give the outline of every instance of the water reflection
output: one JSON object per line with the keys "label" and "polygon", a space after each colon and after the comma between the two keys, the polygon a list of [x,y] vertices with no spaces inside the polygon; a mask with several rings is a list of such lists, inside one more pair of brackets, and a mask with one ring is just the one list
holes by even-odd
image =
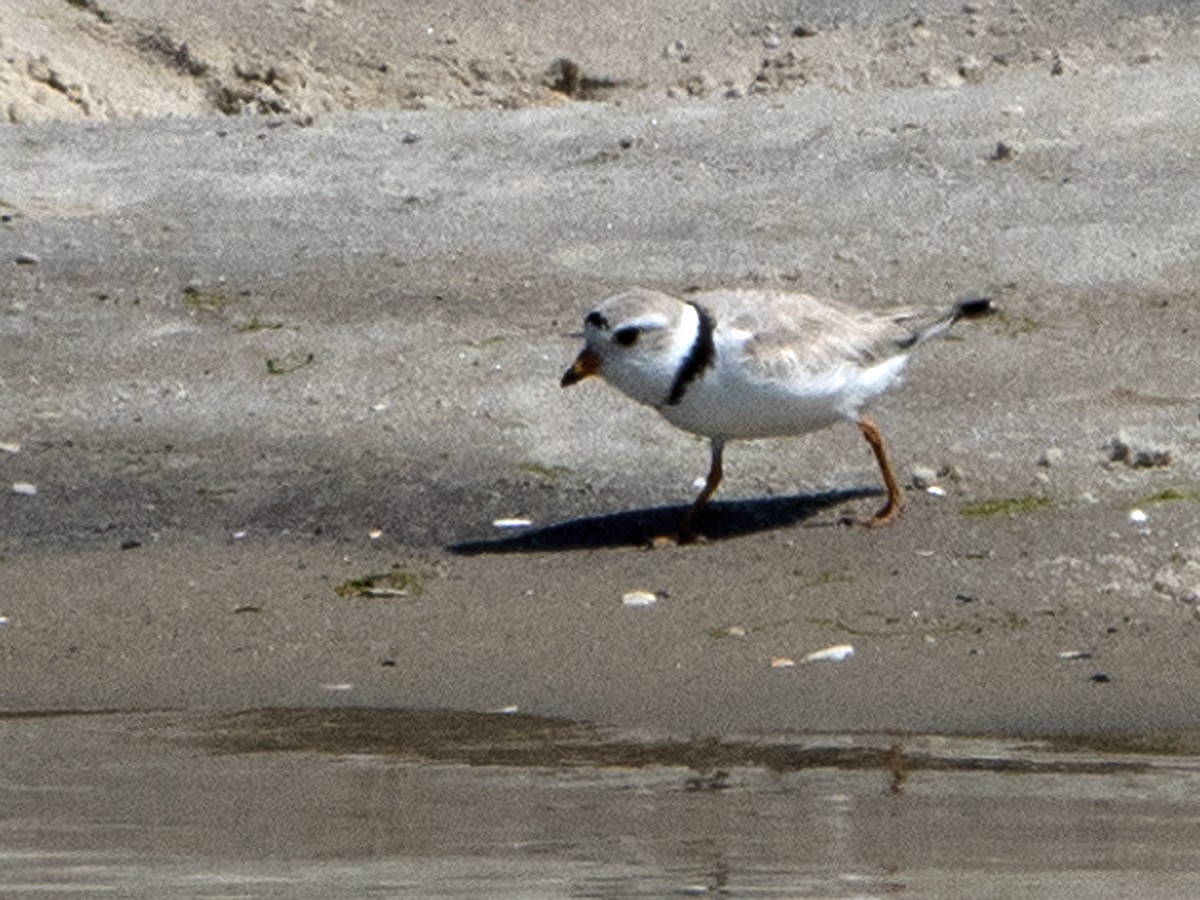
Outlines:
{"label": "water reflection", "polygon": [[[1028,744],[909,737],[901,743],[907,774],[896,791],[896,739],[854,736],[750,742],[755,746],[843,750],[843,766],[832,752],[812,766],[787,768],[737,764],[697,779],[719,749],[707,745],[691,765],[548,765],[480,765],[457,761],[417,761],[410,755],[289,746],[285,736],[314,735],[313,722],[353,735],[338,713],[295,712],[298,728],[281,728],[289,714],[272,712],[273,730],[253,716],[143,715],[30,717],[0,719],[0,892],[170,897],[643,897],[688,896],[770,897],[1003,896],[1191,896],[1200,884],[1200,767],[1189,757],[1114,755]],[[488,738],[534,745],[550,730],[541,752],[553,754],[555,741],[584,746],[579,728],[540,720]],[[371,731],[381,741],[418,726],[402,715]],[[245,733],[257,730],[264,739],[256,748]],[[456,741],[471,743],[456,721]],[[429,734],[409,736],[431,747]],[[861,763],[878,750],[876,766]]]}

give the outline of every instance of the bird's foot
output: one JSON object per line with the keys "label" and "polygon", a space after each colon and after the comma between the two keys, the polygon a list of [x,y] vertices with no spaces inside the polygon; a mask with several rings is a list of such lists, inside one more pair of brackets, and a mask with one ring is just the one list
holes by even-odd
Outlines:
{"label": "bird's foot", "polygon": [[889,502],[872,516],[868,517],[844,516],[839,520],[839,524],[846,526],[856,526],[868,528],[879,528],[892,524],[899,516],[903,509],[903,504]]}
{"label": "bird's foot", "polygon": [[702,534],[690,530],[684,531],[682,530],[674,534],[658,535],[650,539],[650,549],[661,549],[669,547],[707,543],[707,538]]}

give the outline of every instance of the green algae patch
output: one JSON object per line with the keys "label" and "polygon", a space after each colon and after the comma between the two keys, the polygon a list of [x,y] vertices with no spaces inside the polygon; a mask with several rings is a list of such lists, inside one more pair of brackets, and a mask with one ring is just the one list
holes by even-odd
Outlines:
{"label": "green algae patch", "polygon": [[1172,488],[1168,488],[1142,499],[1138,501],[1138,505],[1144,505],[1186,501],[1193,501],[1200,500],[1200,490],[1181,491]]}
{"label": "green algae patch", "polygon": [[389,572],[368,575],[350,579],[335,586],[334,591],[338,596],[348,598],[366,598],[377,599],[382,598],[417,597],[424,593],[424,577],[418,573],[394,566]]}

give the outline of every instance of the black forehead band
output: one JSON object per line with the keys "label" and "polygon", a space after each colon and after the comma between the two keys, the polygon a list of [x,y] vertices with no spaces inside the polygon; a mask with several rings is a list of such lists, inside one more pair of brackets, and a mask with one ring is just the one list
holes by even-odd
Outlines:
{"label": "black forehead band", "polygon": [[601,329],[607,329],[609,326],[608,320],[598,311],[590,311],[585,318],[585,323]]}

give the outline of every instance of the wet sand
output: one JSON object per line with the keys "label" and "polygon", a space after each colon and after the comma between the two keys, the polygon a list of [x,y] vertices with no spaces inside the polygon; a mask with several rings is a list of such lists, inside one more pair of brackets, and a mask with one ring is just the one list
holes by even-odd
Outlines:
{"label": "wet sand", "polygon": [[[2,233],[11,267],[5,318],[5,482],[35,485],[37,494],[3,493],[6,708],[50,709],[343,704],[523,711],[683,733],[738,729],[976,731],[1134,729],[1193,724],[1197,481],[1194,228],[1185,212],[1200,200],[1183,145],[1200,129],[1177,74],[1144,68],[1095,74],[1085,86],[1035,74],[955,92],[799,93],[762,100],[673,103],[646,112],[588,104],[512,112],[358,114],[304,128],[249,118],[29,126],[0,132],[9,166],[0,193],[15,211]],[[645,552],[650,537],[672,527],[706,465],[706,448],[597,383],[559,389],[579,314],[608,291],[636,282],[677,289],[721,282],[793,286],[869,305],[991,293],[1005,313],[922,350],[901,386],[875,409],[901,473],[931,468],[945,496],[913,490],[905,517],[879,532],[836,527],[840,517],[877,505],[877,474],[865,443],[847,427],[796,440],[733,445],[703,545]],[[857,649],[848,662],[773,670],[771,662],[847,642]],[[366,598],[339,594],[338,587],[396,570],[407,594]],[[990,160],[994,137],[1027,133],[1028,150],[1014,161]],[[624,607],[629,590],[660,592],[653,608]],[[1161,449],[1170,465],[1137,467],[1134,456]],[[1178,155],[1147,154],[1148,142],[1180,140]],[[534,522],[521,534],[491,525],[505,516]],[[1111,439],[1122,432],[1134,450],[1113,462]]]}

